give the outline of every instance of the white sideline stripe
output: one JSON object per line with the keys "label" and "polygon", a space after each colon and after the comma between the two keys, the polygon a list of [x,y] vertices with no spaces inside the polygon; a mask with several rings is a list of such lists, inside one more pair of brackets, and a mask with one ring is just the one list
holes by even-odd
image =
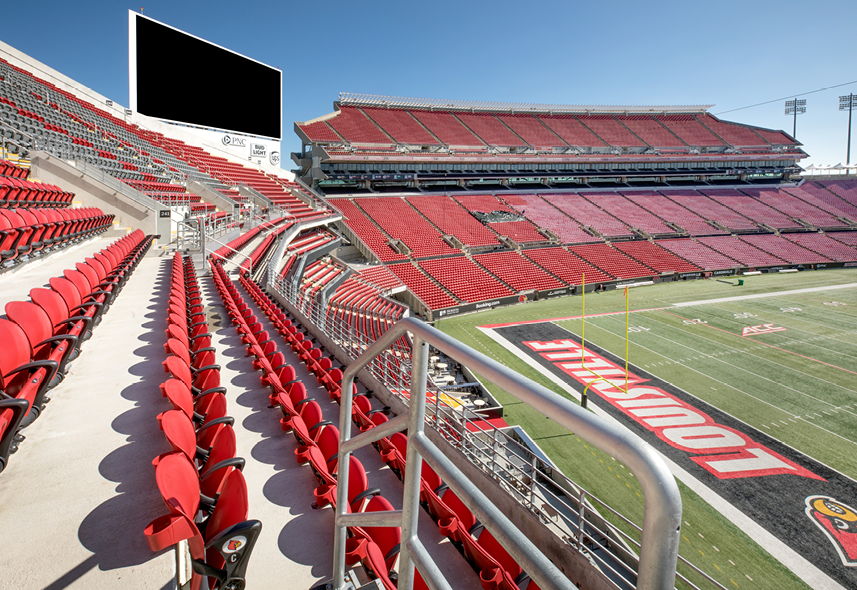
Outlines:
{"label": "white sideline stripe", "polygon": [[[846,590],[845,588],[783,542],[696,478],[664,455],[658,452],[674,476],[684,483],[716,510],[728,519],[782,564],[812,588],[819,590]],[[580,402],[580,394],[559,378],[533,359],[525,355],[513,344],[491,328],[476,327],[482,332],[527,364],[552,381]],[[588,406],[595,414],[634,435],[627,427],[595,404]],[[812,291],[821,289],[807,289]]]}
{"label": "white sideline stripe", "polygon": [[738,296],[714,299],[701,300],[678,303],[674,303],[672,307],[682,307],[715,303],[736,301],[760,298],[784,296],[795,294],[847,288],[853,288],[857,287],[857,283],[852,283],[848,284],[808,288],[768,293]]}

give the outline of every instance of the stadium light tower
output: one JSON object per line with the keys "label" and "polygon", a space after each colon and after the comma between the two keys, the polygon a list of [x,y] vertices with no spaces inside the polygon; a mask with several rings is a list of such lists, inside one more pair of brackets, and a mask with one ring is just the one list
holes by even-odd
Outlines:
{"label": "stadium light tower", "polygon": [[852,110],[854,106],[857,106],[857,97],[852,93],[847,96],[839,96],[839,110],[843,111],[847,110],[849,114],[848,124],[847,145],[847,154],[846,165],[850,165],[851,132]]}
{"label": "stadium light tower", "polygon": [[794,118],[793,131],[793,136],[796,140],[796,121],[797,115],[806,113],[806,99],[796,99],[785,102],[785,115],[793,114]]}

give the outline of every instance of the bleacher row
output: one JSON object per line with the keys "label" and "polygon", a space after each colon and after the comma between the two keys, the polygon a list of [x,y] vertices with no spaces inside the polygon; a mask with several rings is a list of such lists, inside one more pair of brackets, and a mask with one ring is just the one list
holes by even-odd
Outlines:
{"label": "bleacher row", "polygon": [[227,416],[226,388],[220,385],[220,366],[216,364],[201,293],[191,258],[183,259],[177,252],[173,257],[165,348],[168,355],[162,366],[171,377],[160,385],[160,390],[172,408],[157,415],[158,424],[172,450],[154,458],[155,479],[168,513],[147,524],[144,532],[150,549],[156,552],[187,540],[192,562],[191,589],[198,590],[206,577],[209,588],[243,587],[245,569],[262,526],[259,521],[247,521],[249,509],[247,485],[242,473],[245,460],[236,456],[236,441],[233,418]]}
{"label": "bleacher row", "polygon": [[689,155],[693,148],[743,148],[750,151],[770,152],[774,145],[792,149],[797,143],[783,133],[719,120],[709,113],[644,115],[616,114],[521,114],[456,111],[440,109],[425,110],[414,108],[379,108],[367,106],[339,105],[337,111],[322,120],[296,125],[311,142],[342,144],[379,153],[391,152],[401,145],[440,146],[454,147],[457,153],[487,153],[489,146],[545,151],[572,148],[649,148],[668,152],[674,155]]}
{"label": "bleacher row", "polygon": [[4,469],[11,454],[15,452],[24,438],[19,432],[38,418],[49,400],[47,393],[61,383],[68,372],[69,364],[80,355],[82,345],[92,334],[151,244],[151,238],[138,229],[65,271],[62,276],[49,279],[49,288],[36,287],[30,291],[30,301],[11,301],[5,307],[6,319],[0,319],[0,436],[0,472]]}
{"label": "bleacher row", "polygon": [[[218,289],[249,354],[255,356],[254,367],[262,372],[260,381],[271,390],[270,403],[282,412],[281,427],[295,437],[294,453],[298,463],[310,465],[318,485],[312,493],[314,509],[336,505],[339,431],[335,424],[325,420],[320,401],[309,396],[306,385],[297,378],[294,368],[285,362],[285,358],[219,263],[212,261],[211,266]],[[450,539],[478,573],[484,588],[511,590],[537,588],[487,530],[481,527],[472,514],[427,464],[423,463],[420,499],[439,527],[439,531]],[[342,372],[324,352],[276,302],[255,283],[240,274],[239,281],[244,289],[335,402],[341,402]],[[387,590],[395,590],[396,568],[401,532],[397,527],[352,528],[348,529],[347,566],[361,564],[370,576],[379,579]],[[378,488],[372,488],[362,463],[353,454],[349,459],[348,512],[393,510],[393,506]],[[387,421],[388,408],[376,408],[370,400],[371,394],[359,394],[355,383],[352,411],[352,421],[363,432]],[[406,466],[405,456],[406,434],[398,433],[375,443],[381,458],[402,481]],[[416,588],[428,588],[417,572]]]}
{"label": "bleacher row", "polygon": [[[856,261],[857,253],[848,243],[857,221],[846,214],[857,214],[857,187],[843,180],[834,186],[815,183],[804,192],[800,187],[678,190],[540,195],[456,195],[448,196],[331,198],[330,203],[344,214],[344,225],[432,310],[525,292],[617,280],[651,277],[664,273],[691,273],[736,268]],[[475,215],[494,213],[520,217],[519,221],[480,222]],[[515,253],[504,245],[509,238],[524,246]],[[451,235],[464,245],[464,252],[455,248],[446,237]],[[552,231],[563,245],[558,245],[547,239]],[[396,243],[404,243],[409,250],[393,249]]]}

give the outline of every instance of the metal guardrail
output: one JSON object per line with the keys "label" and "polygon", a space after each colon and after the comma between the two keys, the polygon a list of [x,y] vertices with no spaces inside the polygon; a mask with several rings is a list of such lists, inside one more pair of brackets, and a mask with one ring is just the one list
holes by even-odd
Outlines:
{"label": "metal guardrail", "polygon": [[[559,538],[588,557],[610,576],[618,588],[631,589],[635,587],[642,528],[592,493],[550,465],[508,433],[482,420],[479,412],[452,407],[444,402],[440,391],[429,381],[426,388],[434,398],[434,406],[428,408],[428,423],[438,431],[449,444],[460,451]],[[276,272],[276,265],[269,265],[268,285],[298,309],[315,326],[338,345],[349,358],[355,359],[376,342],[317,301],[294,288]],[[411,347],[400,338],[371,362],[368,368],[374,378],[405,404],[410,403],[406,392],[411,388]],[[712,587],[721,590],[726,588],[680,555],[681,564]],[[680,572],[676,572],[680,587],[697,590],[698,586]],[[273,259],[282,259],[286,245],[283,241]]]}
{"label": "metal guardrail", "polygon": [[[637,588],[667,590],[674,588],[681,519],[681,497],[674,478],[656,451],[637,436],[592,414],[573,403],[466,346],[419,320],[407,318],[399,322],[349,365],[344,374],[340,427],[339,471],[337,485],[336,532],[334,548],[334,590],[342,590],[344,582],[346,526],[401,526],[403,539],[398,583],[400,590],[411,590],[414,577],[413,569],[415,562],[431,590],[449,590],[449,586],[417,537],[421,459],[425,459],[495,535],[500,543],[541,588],[569,589],[574,585],[508,519],[425,435],[429,345],[489,379],[514,396],[619,460],[629,467],[642,486],[645,502],[637,584]],[[411,380],[409,412],[351,439],[352,384],[357,373],[369,365],[399,339],[408,334],[413,335],[413,360],[410,373],[421,377]],[[408,432],[407,468],[402,512],[348,514],[348,457],[352,451],[406,428]]]}

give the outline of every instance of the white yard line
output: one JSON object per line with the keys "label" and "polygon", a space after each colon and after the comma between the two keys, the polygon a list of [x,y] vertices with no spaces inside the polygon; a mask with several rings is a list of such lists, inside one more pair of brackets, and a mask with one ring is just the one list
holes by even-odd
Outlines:
{"label": "white yard line", "polygon": [[683,307],[723,302],[737,301],[744,300],[771,297],[776,297],[813,292],[847,288],[857,288],[857,283],[849,283],[849,284],[826,286],[791,290],[768,293],[755,294],[722,298],[691,301],[672,304],[672,307]]}

